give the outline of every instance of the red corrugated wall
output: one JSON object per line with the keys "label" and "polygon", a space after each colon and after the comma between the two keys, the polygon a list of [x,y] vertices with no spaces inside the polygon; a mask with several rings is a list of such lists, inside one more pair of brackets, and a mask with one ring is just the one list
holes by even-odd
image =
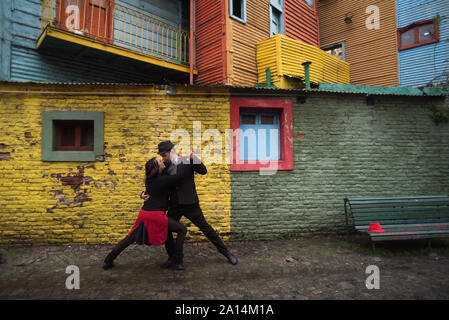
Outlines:
{"label": "red corrugated wall", "polygon": [[317,0],[314,1],[314,7],[309,6],[304,0],[287,0],[284,2],[285,10],[285,35],[297,40],[299,40],[315,46],[319,47],[320,43],[319,34],[319,23],[317,11]]}
{"label": "red corrugated wall", "polygon": [[204,84],[223,84],[226,76],[225,65],[224,35],[223,31],[224,25],[224,0],[217,1],[203,0],[196,0],[195,16],[196,46],[196,67],[198,70],[198,76],[195,83]]}

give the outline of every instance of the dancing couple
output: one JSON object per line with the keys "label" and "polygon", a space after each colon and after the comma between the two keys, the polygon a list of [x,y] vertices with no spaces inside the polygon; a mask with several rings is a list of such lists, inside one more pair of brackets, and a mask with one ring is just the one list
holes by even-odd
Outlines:
{"label": "dancing couple", "polygon": [[[176,152],[173,144],[169,141],[165,141],[158,144],[158,153],[163,159],[153,158],[145,164],[145,190],[140,197],[144,200],[144,204],[140,211],[136,221],[126,237],[119,242],[106,257],[103,264],[103,269],[111,269],[114,259],[126,248],[133,243],[151,245],[160,245],[164,243],[169,259],[160,267],[178,270],[184,270],[183,261],[183,243],[188,229],[178,221],[184,216],[199,228],[207,238],[214,244],[218,251],[226,257],[231,264],[236,265],[239,261],[229,251],[213,228],[207,223],[200,207],[194,179],[194,172],[203,175],[207,173],[205,165],[191,151],[187,157],[180,157]],[[173,238],[173,233],[177,234],[176,239]]]}

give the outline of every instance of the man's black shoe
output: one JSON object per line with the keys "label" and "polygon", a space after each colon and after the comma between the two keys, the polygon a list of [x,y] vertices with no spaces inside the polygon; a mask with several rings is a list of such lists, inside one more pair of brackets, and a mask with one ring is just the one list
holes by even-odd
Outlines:
{"label": "man's black shoe", "polygon": [[180,256],[175,255],[171,257],[170,257],[166,264],[166,268],[176,270],[185,270],[184,266],[183,265],[183,258]]}
{"label": "man's black shoe", "polygon": [[229,252],[224,253],[225,256],[232,265],[236,265],[238,262],[237,258]]}
{"label": "man's black shoe", "polygon": [[107,270],[113,267],[114,266],[113,261],[109,261],[111,262],[105,260],[102,267],[105,270]]}
{"label": "man's black shoe", "polygon": [[168,267],[169,269],[178,270],[185,270],[185,268],[182,263],[177,263],[179,264],[172,264]]}

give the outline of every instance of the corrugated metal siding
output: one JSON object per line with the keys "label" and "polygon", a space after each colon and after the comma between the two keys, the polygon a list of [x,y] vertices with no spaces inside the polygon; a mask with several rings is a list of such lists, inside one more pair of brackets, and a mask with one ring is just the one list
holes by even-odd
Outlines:
{"label": "corrugated metal siding", "polygon": [[258,53],[257,57],[260,82],[266,82],[265,69],[270,68],[272,76],[273,84],[281,88],[289,88],[290,85],[283,81],[283,76],[304,78],[304,67],[302,63],[307,61],[311,61],[310,72],[310,81],[316,83],[334,83],[347,84],[350,82],[349,73],[349,64],[327,53],[312,45],[288,37],[283,35],[277,35],[263,41],[258,44]]}
{"label": "corrugated metal siding", "polygon": [[176,26],[181,27],[181,9],[180,4],[178,0],[118,0],[114,0],[116,4],[121,4],[138,11],[142,11],[151,16],[165,22]]}
{"label": "corrugated metal siding", "polygon": [[[397,86],[399,82],[398,69],[397,37],[395,0],[379,0],[374,3],[370,0],[355,1],[351,0],[328,0],[318,2],[320,38],[320,46],[322,47],[344,41],[345,45],[345,60],[350,64],[351,80],[352,84],[387,86]],[[366,8],[373,4],[379,7],[380,13],[380,30],[371,30],[367,28],[365,22],[369,16],[366,12]],[[345,15],[350,12],[353,14],[352,23],[348,24],[344,22]]]}
{"label": "corrugated metal siding", "polygon": [[434,18],[439,14],[441,18],[439,28],[440,42],[399,51],[399,85],[404,86],[423,86],[431,82],[438,83],[445,80],[445,76],[449,76],[449,0],[424,0],[413,2],[406,0],[397,0],[397,20],[398,28],[404,27],[416,22]]}
{"label": "corrugated metal siding", "polygon": [[0,80],[10,80],[10,71],[11,49],[11,37],[12,39],[11,30],[11,22],[10,18],[11,4],[11,0],[4,0],[0,2]]}
{"label": "corrugated metal siding", "polygon": [[109,64],[102,62],[100,57],[87,59],[73,57],[69,59],[68,58],[49,54],[42,55],[31,49],[21,47],[13,46],[12,51],[11,74],[13,75],[10,80],[17,81],[56,82],[115,82],[119,83],[136,82],[147,82],[157,80],[152,78],[143,70],[136,70],[136,67],[119,58],[113,69]]}
{"label": "corrugated metal siding", "polygon": [[224,13],[222,7],[222,1],[196,0],[195,14],[196,46],[196,65],[198,72],[197,83],[204,84],[221,84],[223,81],[224,56],[223,45],[223,36]]}
{"label": "corrugated metal siding", "polygon": [[319,47],[320,44],[319,39],[319,31],[318,16],[315,9],[311,7],[303,0],[285,0],[285,35],[297,40],[299,40]]}
{"label": "corrugated metal siding", "polygon": [[228,68],[232,68],[231,75],[231,84],[237,86],[252,86],[257,84],[257,66],[256,61],[257,43],[265,39],[269,38],[270,34],[269,7],[269,0],[247,0],[247,23],[244,24],[234,19],[230,19],[232,26],[232,65]]}
{"label": "corrugated metal siding", "polygon": [[[11,4],[11,32],[12,36],[11,49],[10,81],[24,81],[28,80],[39,81],[45,81],[45,77],[41,74],[44,66],[39,59],[38,54],[35,49],[36,41],[40,35],[41,17],[41,1],[37,0],[14,0]],[[32,57],[32,62],[27,60],[28,57]]]}

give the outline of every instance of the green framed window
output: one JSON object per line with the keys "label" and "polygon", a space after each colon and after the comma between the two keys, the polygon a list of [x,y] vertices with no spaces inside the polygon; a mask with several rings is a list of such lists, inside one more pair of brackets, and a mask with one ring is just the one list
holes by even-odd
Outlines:
{"label": "green framed window", "polygon": [[42,111],[42,161],[102,161],[104,154],[104,112],[82,111],[52,111]]}

